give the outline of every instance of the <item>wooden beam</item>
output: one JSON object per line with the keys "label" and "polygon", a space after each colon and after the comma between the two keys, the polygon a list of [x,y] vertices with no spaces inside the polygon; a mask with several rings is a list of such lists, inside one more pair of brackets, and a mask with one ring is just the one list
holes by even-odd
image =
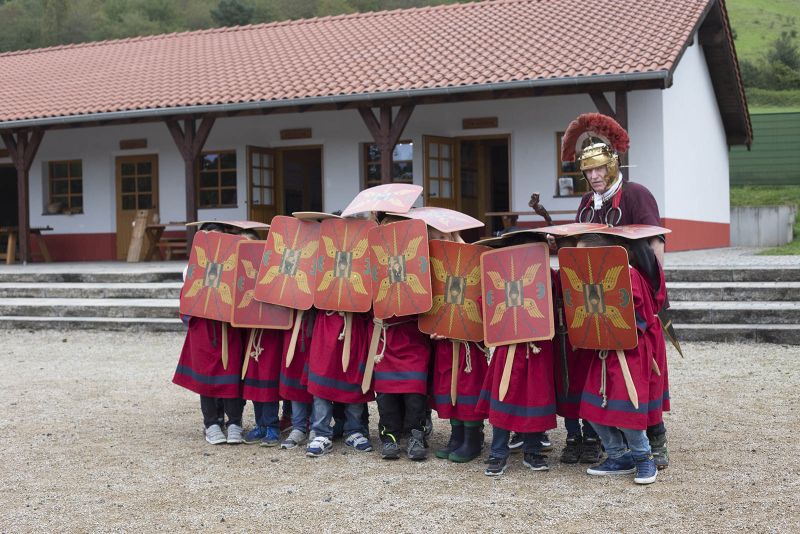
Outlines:
{"label": "wooden beam", "polygon": [[[615,91],[615,110],[616,120],[627,132],[628,128],[628,116],[627,95],[627,91]],[[624,181],[628,181],[630,178],[629,157],[628,151],[620,155],[620,165],[626,168],[623,174]]]}
{"label": "wooden beam", "polygon": [[390,105],[382,105],[379,109],[380,119],[376,118],[372,109],[363,107],[357,109],[380,151],[381,171],[381,183],[392,183],[393,150],[408,122],[414,108],[413,104],[406,102],[401,107],[396,117],[393,118],[393,111]]}
{"label": "wooden beam", "polygon": [[599,92],[593,92],[589,94],[596,107],[600,113],[611,117],[615,119],[615,113],[613,109],[603,93]]}

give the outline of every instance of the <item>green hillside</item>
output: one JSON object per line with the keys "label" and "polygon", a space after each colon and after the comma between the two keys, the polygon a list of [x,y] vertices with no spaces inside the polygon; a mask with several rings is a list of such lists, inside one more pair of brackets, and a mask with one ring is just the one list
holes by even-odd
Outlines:
{"label": "green hillside", "polygon": [[782,32],[790,32],[794,30],[800,36],[800,0],[727,0],[726,4],[732,26],[736,35],[735,45],[739,59],[747,59],[753,61],[765,55],[768,48],[773,41],[780,37]]}

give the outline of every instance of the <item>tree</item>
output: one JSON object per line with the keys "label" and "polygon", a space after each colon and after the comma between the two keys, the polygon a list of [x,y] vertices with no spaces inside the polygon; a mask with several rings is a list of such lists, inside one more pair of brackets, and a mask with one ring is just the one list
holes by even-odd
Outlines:
{"label": "tree", "polygon": [[790,33],[786,32],[782,32],[781,37],[774,41],[770,49],[767,53],[767,59],[771,64],[779,63],[787,67],[792,70],[800,69],[800,52],[798,52],[798,47]]}
{"label": "tree", "polygon": [[244,3],[240,0],[220,0],[218,6],[211,10],[211,15],[216,25],[223,26],[230,26],[245,25],[252,22],[254,11],[253,7]]}

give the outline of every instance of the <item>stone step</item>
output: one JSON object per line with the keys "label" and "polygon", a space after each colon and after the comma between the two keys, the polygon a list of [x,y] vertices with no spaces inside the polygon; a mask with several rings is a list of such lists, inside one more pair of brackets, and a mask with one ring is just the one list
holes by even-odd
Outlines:
{"label": "stone step", "polygon": [[186,261],[171,261],[169,262],[135,263],[115,262],[71,263],[59,263],[16,265],[0,265],[0,283],[139,283],[182,282],[182,270],[186,265]]}
{"label": "stone step", "polygon": [[178,299],[183,284],[179,282],[135,283],[49,283],[0,283],[0,299],[11,298],[85,298],[96,299],[109,298],[148,299]]}
{"label": "stone step", "polygon": [[744,302],[704,301],[679,301],[671,303],[670,313],[674,324],[732,324],[765,325],[775,324],[782,325],[792,325],[800,324],[800,302],[768,302],[764,301]]}
{"label": "stone step", "polygon": [[[772,343],[790,345],[800,345],[800,325],[738,324],[674,324],[676,335],[681,343],[686,342],[706,341],[713,342],[745,342]],[[687,358],[691,358],[691,353],[687,353],[684,346],[684,354]]]}
{"label": "stone step", "polygon": [[12,298],[10,299],[0,299],[0,316],[51,317],[89,317],[112,318],[149,318],[160,319],[179,318],[178,311],[179,299],[127,299],[43,298]]}
{"label": "stone step", "polygon": [[0,316],[0,329],[53,330],[69,330],[74,329],[87,330],[124,331],[143,332],[147,331],[166,332],[184,332],[186,328],[179,318],[140,318],[118,317],[51,317],[29,316]]}
{"label": "stone step", "polygon": [[686,301],[800,301],[800,282],[668,282],[667,285],[670,302]]}
{"label": "stone step", "polygon": [[786,267],[743,267],[739,266],[709,267],[692,267],[668,266],[665,271],[666,282],[800,282],[800,268]]}

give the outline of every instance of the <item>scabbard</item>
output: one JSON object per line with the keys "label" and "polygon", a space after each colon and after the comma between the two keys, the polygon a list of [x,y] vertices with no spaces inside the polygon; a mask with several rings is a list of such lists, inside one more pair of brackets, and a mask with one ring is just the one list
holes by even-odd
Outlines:
{"label": "scabbard", "polygon": [[672,344],[682,358],[684,357],[680,344],[677,338],[671,318],[669,317],[669,313],[667,309],[663,309],[658,312],[657,316],[662,327],[662,330],[665,336]]}
{"label": "scabbard", "polygon": [[626,387],[631,401],[637,411],[639,407],[638,396],[627,362],[626,357],[623,350],[616,350],[616,352],[624,378]]}
{"label": "scabbard", "polygon": [[562,390],[565,398],[567,397],[569,390],[569,373],[566,347],[567,331],[563,318],[564,315],[562,302],[559,298],[557,302],[559,322],[557,330],[559,337],[560,350]]}
{"label": "scabbard", "polygon": [[227,328],[227,323],[222,322],[222,333],[221,354],[221,358],[224,370],[227,370],[228,366],[229,358],[228,335]]}
{"label": "scabbard", "polygon": [[452,341],[452,363],[451,374],[450,391],[451,405],[455,407],[457,400],[457,390],[459,367],[460,346],[458,341]]}
{"label": "scabbard", "polygon": [[378,346],[383,328],[383,320],[374,320],[373,332],[370,341],[369,350],[364,375],[361,386],[362,392],[365,395],[369,390],[371,385],[377,351]]}
{"label": "scabbard", "polygon": [[299,335],[301,329],[301,325],[304,313],[304,310],[298,310],[292,332],[289,345],[287,350],[286,363],[286,368],[289,368],[293,360]]}
{"label": "scabbard", "polygon": [[505,359],[503,371],[499,388],[499,400],[503,401],[509,389],[511,372],[512,371],[515,355],[517,344],[511,344]]}
{"label": "scabbard", "polygon": [[651,357],[651,367],[653,371],[657,376],[661,376],[661,372],[659,367],[655,359]]}
{"label": "scabbard", "polygon": [[250,359],[255,335],[255,329],[251,329],[248,337],[248,341],[247,346],[244,357],[244,361],[241,375],[241,379],[244,380],[249,364]]}
{"label": "scabbard", "polygon": [[344,336],[342,354],[342,366],[343,372],[347,372],[349,365],[351,353],[351,345],[352,323],[353,316],[351,312],[346,312],[344,315]]}

